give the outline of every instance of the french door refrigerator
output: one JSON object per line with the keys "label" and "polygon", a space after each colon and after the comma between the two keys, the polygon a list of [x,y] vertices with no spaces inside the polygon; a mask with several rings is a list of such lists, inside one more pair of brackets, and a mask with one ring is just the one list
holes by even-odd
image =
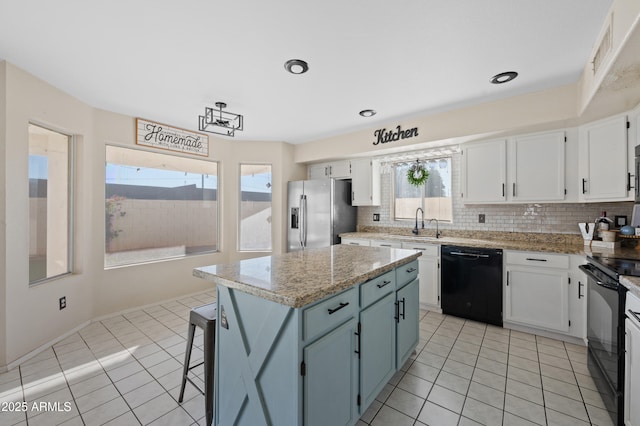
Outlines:
{"label": "french door refrigerator", "polygon": [[351,189],[351,182],[347,180],[323,179],[315,180],[293,181],[288,182],[288,240],[287,251],[296,251],[311,248],[327,247],[331,245],[340,243],[339,233],[356,232],[356,221],[357,209],[351,205],[352,194]]}

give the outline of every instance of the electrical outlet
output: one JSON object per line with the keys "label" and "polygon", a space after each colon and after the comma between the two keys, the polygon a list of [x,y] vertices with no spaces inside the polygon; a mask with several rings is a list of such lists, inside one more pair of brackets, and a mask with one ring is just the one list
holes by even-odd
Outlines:
{"label": "electrical outlet", "polygon": [[66,308],[66,297],[64,296],[59,298],[59,309],[61,310],[65,308]]}
{"label": "electrical outlet", "polygon": [[479,223],[485,223],[485,214],[479,214],[478,224]]}
{"label": "electrical outlet", "polygon": [[378,213],[374,213],[373,216],[373,221],[380,221],[380,214]]}

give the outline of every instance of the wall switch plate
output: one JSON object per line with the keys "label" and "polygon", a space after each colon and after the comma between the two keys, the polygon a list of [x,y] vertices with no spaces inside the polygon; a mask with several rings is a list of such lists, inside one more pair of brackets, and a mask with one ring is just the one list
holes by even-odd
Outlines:
{"label": "wall switch plate", "polygon": [[485,223],[485,214],[479,214],[478,221],[478,223]]}
{"label": "wall switch plate", "polygon": [[373,221],[380,221],[380,214],[378,213],[374,213],[373,216]]}
{"label": "wall switch plate", "polygon": [[66,297],[64,296],[59,298],[59,309],[61,310],[65,308],[66,308]]}

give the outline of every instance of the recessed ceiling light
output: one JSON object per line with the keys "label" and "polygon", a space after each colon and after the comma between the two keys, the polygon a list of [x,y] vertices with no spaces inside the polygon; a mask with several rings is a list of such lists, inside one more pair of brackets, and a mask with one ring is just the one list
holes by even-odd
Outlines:
{"label": "recessed ceiling light", "polygon": [[284,66],[287,71],[293,74],[302,74],[308,71],[309,67],[307,62],[303,60],[297,59],[292,59],[285,62]]}
{"label": "recessed ceiling light", "polygon": [[376,111],[371,109],[367,109],[360,111],[358,114],[364,117],[371,117],[375,115],[376,115]]}
{"label": "recessed ceiling light", "polygon": [[491,83],[496,84],[502,84],[510,81],[514,79],[518,76],[518,73],[513,71],[508,71],[510,72],[505,72],[497,74],[490,79]]}

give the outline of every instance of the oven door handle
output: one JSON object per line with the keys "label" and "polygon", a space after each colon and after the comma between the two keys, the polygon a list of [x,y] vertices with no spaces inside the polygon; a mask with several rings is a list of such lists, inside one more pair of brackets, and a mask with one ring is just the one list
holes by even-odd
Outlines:
{"label": "oven door handle", "polygon": [[594,268],[590,263],[585,265],[579,265],[579,269],[580,269],[590,278],[594,280],[596,284],[602,287],[613,290],[618,290],[618,283],[612,284],[602,281],[592,272]]}

